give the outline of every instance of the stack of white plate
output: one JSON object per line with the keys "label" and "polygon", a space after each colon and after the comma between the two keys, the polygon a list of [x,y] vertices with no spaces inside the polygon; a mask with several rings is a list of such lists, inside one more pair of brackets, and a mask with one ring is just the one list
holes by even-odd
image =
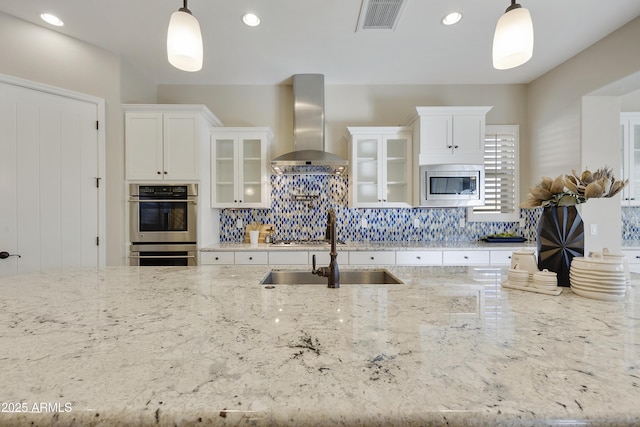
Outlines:
{"label": "stack of white plate", "polygon": [[524,287],[529,286],[529,279],[530,275],[528,271],[520,268],[518,264],[515,264],[514,267],[509,269],[508,274],[508,281],[511,285],[520,286]]}
{"label": "stack of white plate", "polygon": [[593,253],[588,257],[573,257],[570,269],[570,282],[572,291],[578,295],[594,299],[613,301],[621,299],[625,296],[627,283],[625,275],[625,267],[621,261],[617,259],[604,258],[601,253]]}
{"label": "stack of white plate", "polygon": [[544,270],[533,273],[533,287],[540,289],[548,290],[552,291],[557,289],[557,275],[555,272],[551,272],[546,269],[542,269]]}

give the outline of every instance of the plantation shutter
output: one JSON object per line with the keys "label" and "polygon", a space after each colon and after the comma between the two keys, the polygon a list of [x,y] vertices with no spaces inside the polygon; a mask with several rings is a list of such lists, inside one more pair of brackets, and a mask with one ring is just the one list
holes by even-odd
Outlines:
{"label": "plantation shutter", "polygon": [[486,125],[484,156],[485,176],[485,205],[473,208],[474,213],[482,214],[486,213],[501,214],[514,214],[517,209],[517,198],[518,134],[518,126],[498,126]]}

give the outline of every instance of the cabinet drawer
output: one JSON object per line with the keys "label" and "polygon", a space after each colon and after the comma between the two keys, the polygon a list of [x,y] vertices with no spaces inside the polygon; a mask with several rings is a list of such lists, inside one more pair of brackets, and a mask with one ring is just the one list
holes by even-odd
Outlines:
{"label": "cabinet drawer", "polygon": [[452,251],[443,251],[443,265],[488,265],[490,261],[489,251],[459,251],[456,250]]}
{"label": "cabinet drawer", "polygon": [[264,265],[268,264],[268,254],[266,251],[262,252],[250,251],[243,251],[239,252],[235,252],[235,264],[257,264]]}
{"label": "cabinet drawer", "polygon": [[442,251],[396,251],[396,265],[442,265]]}
{"label": "cabinet drawer", "polygon": [[349,254],[349,264],[354,265],[395,265],[395,251],[351,251]]}
{"label": "cabinet drawer", "polygon": [[308,251],[269,251],[269,264],[272,265],[276,264],[285,265],[307,265],[309,261],[308,255]]}
{"label": "cabinet drawer", "polygon": [[513,252],[512,250],[491,250],[490,253],[490,265],[510,265]]}
{"label": "cabinet drawer", "polygon": [[622,250],[621,253],[626,256],[627,262],[629,264],[640,264],[640,250]]}
{"label": "cabinet drawer", "polygon": [[200,264],[205,265],[233,265],[235,261],[234,260],[234,252],[200,252]]}

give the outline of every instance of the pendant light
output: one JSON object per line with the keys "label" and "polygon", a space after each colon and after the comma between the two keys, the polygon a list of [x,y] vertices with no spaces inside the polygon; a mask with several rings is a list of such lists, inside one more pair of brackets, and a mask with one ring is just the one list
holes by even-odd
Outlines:
{"label": "pendant light", "polygon": [[202,39],[199,22],[191,13],[187,6],[187,0],[184,0],[184,6],[172,14],[169,23],[167,35],[167,49],[168,61],[175,67],[181,70],[193,72],[198,71],[202,68],[203,56],[203,48]]}
{"label": "pendant light", "polygon": [[497,69],[508,69],[516,67],[525,63],[532,57],[534,37],[532,20],[528,9],[522,8],[520,4],[515,3],[515,0],[511,0],[511,4],[497,22],[493,43],[493,66]]}

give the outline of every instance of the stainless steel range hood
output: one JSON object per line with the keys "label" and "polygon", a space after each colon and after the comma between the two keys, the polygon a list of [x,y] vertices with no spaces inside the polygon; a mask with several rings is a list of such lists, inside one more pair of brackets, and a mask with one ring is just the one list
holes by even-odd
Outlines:
{"label": "stainless steel range hood", "polygon": [[349,162],[334,154],[325,151],[324,94],[324,76],[320,74],[295,74],[293,78],[294,112],[294,151],[280,156],[271,161],[272,171],[276,174],[345,174]]}

